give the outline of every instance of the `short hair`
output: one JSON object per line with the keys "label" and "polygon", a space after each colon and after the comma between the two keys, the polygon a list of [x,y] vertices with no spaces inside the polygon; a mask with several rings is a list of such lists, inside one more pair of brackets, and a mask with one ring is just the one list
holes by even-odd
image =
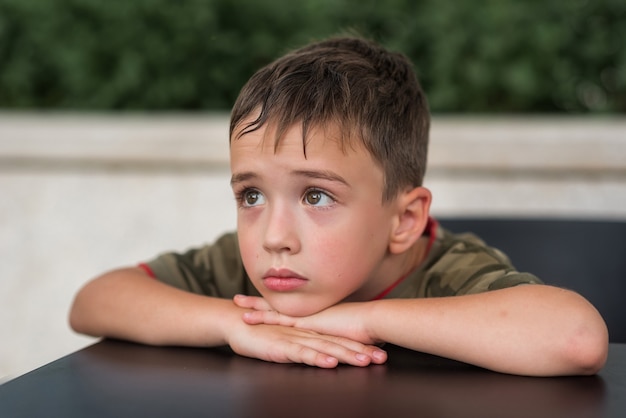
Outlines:
{"label": "short hair", "polygon": [[[297,123],[302,123],[303,149],[306,157],[307,134],[311,128],[321,128],[335,123],[341,131],[340,145],[344,151],[351,141],[359,140],[381,166],[384,174],[383,201],[389,201],[403,189],[422,186],[426,165],[430,119],[428,104],[409,58],[402,54],[390,51],[371,41],[355,37],[339,37],[313,43],[291,52],[257,71],[243,87],[232,109],[230,127],[231,141],[268,123],[275,124],[275,148],[287,130]],[[244,119],[258,113],[255,120],[241,127],[237,138],[233,138],[234,133]]]}

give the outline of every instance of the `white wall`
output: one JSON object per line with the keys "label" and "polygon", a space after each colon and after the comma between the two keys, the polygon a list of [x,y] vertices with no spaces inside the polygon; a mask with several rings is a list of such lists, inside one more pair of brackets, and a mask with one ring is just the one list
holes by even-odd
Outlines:
{"label": "white wall", "polygon": [[[66,317],[74,293],[85,281],[109,268],[136,263],[167,249],[182,249],[213,240],[221,232],[235,228],[234,202],[228,184],[227,115],[157,115],[0,114],[0,380],[15,377],[94,341],[70,332]],[[434,215],[519,216],[541,216],[626,219],[626,119],[466,118],[434,118],[427,183],[434,195]]]}

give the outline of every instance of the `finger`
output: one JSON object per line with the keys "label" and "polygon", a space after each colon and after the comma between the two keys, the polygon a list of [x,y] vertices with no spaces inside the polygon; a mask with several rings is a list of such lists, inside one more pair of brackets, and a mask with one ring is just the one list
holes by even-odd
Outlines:
{"label": "finger", "polygon": [[347,345],[353,345],[361,349],[362,345],[343,338],[318,334],[314,332],[295,328],[287,328],[262,325],[258,330],[279,330],[272,343],[261,357],[270,361],[282,363],[288,362],[299,363],[325,368],[337,367],[338,362],[357,366],[367,366],[373,361],[367,354],[350,349]]}
{"label": "finger", "polygon": [[322,368],[335,368],[339,363],[339,359],[331,355],[319,351],[305,345],[301,345],[293,344],[291,352],[287,353],[287,357],[290,362],[301,363]]}
{"label": "finger", "polygon": [[339,358],[340,362],[355,365],[368,365],[370,362],[376,364],[384,364],[387,360],[387,353],[380,348],[374,345],[367,345],[361,342],[340,336],[326,334],[322,334],[312,331],[301,329],[296,321],[296,318],[290,317],[279,313],[275,311],[254,311],[244,313],[243,321],[251,325],[258,325],[260,324],[286,326],[291,327],[300,337],[299,342],[304,345],[307,345],[315,349]]}
{"label": "finger", "polygon": [[366,346],[360,343],[343,338],[331,336],[320,335],[318,336],[306,336],[298,341],[299,345],[307,347],[315,352],[335,358],[341,363],[363,367],[372,363],[379,364],[383,358],[386,360],[386,354],[383,352],[374,355],[374,351],[371,346]]}
{"label": "finger", "polygon": [[260,297],[241,295],[240,294],[234,296],[233,300],[236,305],[240,307],[262,311],[268,311],[272,309],[270,305],[264,299]]}
{"label": "finger", "polygon": [[375,346],[366,346],[367,353],[371,359],[373,364],[383,364],[387,361],[388,357],[387,352]]}
{"label": "finger", "polygon": [[[340,356],[340,361],[350,364],[354,364],[352,356],[358,364],[354,365],[368,365],[370,362],[376,364],[384,364],[387,360],[387,353],[378,347],[371,345],[366,345],[359,342],[341,337],[330,336],[335,344],[342,348],[343,351],[347,356],[344,362]],[[332,352],[328,353],[332,355],[337,355],[340,353]]]}
{"label": "finger", "polygon": [[265,360],[280,363],[300,363],[323,368],[331,368],[335,367],[340,363],[337,358],[320,351],[310,346],[309,341],[301,335],[293,335],[286,339],[280,338],[274,341],[270,349],[258,357]]}
{"label": "finger", "polygon": [[351,351],[351,352],[366,355],[372,363],[379,364],[384,364],[387,360],[387,355],[386,351],[374,345],[363,344],[363,343],[345,337],[328,335],[323,335],[323,337]]}
{"label": "finger", "polygon": [[336,358],[338,362],[355,366],[363,367],[369,365],[372,359],[366,354],[362,352],[353,350],[343,345],[334,343],[335,342],[324,340],[317,340],[313,345],[314,350],[331,357]]}
{"label": "finger", "polygon": [[264,311],[257,310],[249,312],[245,312],[242,317],[244,322],[251,325],[265,324],[270,325],[276,325],[287,326],[291,327],[295,325],[295,319],[291,317],[281,314],[275,311]]}

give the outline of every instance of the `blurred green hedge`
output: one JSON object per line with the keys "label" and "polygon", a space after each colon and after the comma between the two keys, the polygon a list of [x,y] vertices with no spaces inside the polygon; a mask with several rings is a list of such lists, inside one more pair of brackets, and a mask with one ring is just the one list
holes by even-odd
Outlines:
{"label": "blurred green hedge", "polygon": [[626,112],[626,2],[622,0],[492,0],[474,1],[452,0],[299,0],[0,0],[0,108],[34,109],[145,110],[228,110],[244,82],[257,68],[289,50],[312,40],[350,31],[376,39],[391,48],[406,53],[413,60],[434,112]]}

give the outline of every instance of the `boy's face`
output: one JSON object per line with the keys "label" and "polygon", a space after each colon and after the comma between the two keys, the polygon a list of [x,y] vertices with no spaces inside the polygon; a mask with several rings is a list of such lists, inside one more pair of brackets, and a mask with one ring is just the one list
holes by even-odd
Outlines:
{"label": "boy's face", "polygon": [[275,151],[272,131],[266,135],[266,125],[231,142],[231,184],[238,203],[238,237],[244,265],[253,283],[271,306],[278,311],[293,316],[310,315],[344,300],[369,300],[399,278],[383,276],[384,259],[387,255],[395,204],[382,202],[383,171],[361,145],[347,146],[344,153],[333,135],[337,131],[332,129],[312,129],[304,156],[300,125],[288,130]]}

